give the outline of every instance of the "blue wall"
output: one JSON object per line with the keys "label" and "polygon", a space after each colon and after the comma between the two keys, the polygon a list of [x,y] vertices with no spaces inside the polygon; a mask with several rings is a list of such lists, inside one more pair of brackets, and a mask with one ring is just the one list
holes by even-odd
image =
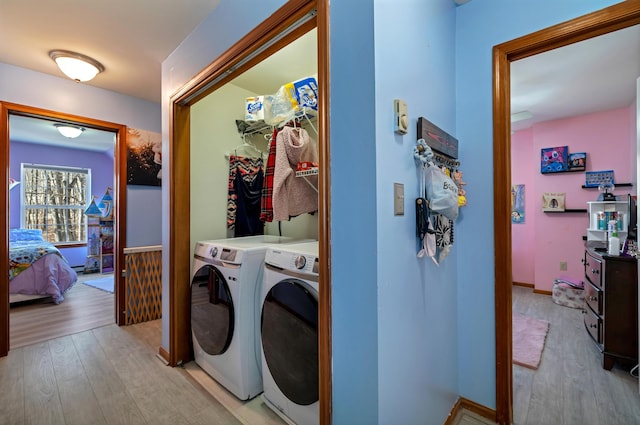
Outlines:
{"label": "blue wall", "polygon": [[[87,168],[91,168],[91,194],[101,199],[107,187],[113,187],[114,177],[114,162],[111,154],[82,150],[64,148],[11,141],[10,150],[10,177],[20,181],[21,163],[27,163]],[[10,228],[20,228],[20,193],[23,187],[19,185],[10,191]],[[86,254],[86,246],[76,248],[61,248],[61,251],[71,266],[84,266]]]}
{"label": "blue wall", "polygon": [[[80,84],[65,78],[61,78],[2,63],[0,63],[0,100],[55,111],[122,124],[135,128],[159,133],[161,129],[161,121],[160,104],[94,87],[88,84]],[[141,187],[132,190],[130,187],[127,192],[127,247],[161,244],[161,191],[155,187]],[[149,207],[155,205],[155,210]]]}
{"label": "blue wall", "polygon": [[[376,193],[362,195],[377,197],[378,272],[379,424],[443,424],[458,397],[457,340],[457,240],[449,254],[437,267],[429,258],[416,258],[418,249],[415,226],[415,200],[419,195],[419,177],[413,155],[417,134],[417,117],[424,117],[455,137],[455,63],[454,58],[455,4],[449,0],[375,1],[375,63]],[[408,134],[401,136],[393,132],[393,102],[396,97],[407,103],[410,124]],[[395,182],[405,184],[405,216],[393,216],[393,186]],[[464,151],[471,140],[459,139],[460,151]],[[332,149],[349,141],[332,139]],[[343,220],[334,214],[333,225],[340,225]],[[458,221],[463,220],[466,212],[462,209]],[[353,249],[353,244],[346,244],[344,249]],[[355,202],[363,202],[364,198],[356,197]]]}
{"label": "blue wall", "polygon": [[378,352],[378,275],[383,257],[379,256],[377,234],[378,213],[376,203],[377,192],[376,165],[377,148],[375,119],[376,113],[376,96],[375,89],[376,65],[373,41],[375,31],[374,6],[372,2],[332,2],[330,13],[330,118],[331,162],[330,166],[331,184],[330,191],[331,213],[331,253],[333,405],[333,424],[378,424],[378,375],[379,371]]}
{"label": "blue wall", "polygon": [[459,384],[460,395],[495,409],[495,328],[494,301],[493,186],[492,154],[493,144],[492,121],[492,47],[496,45],[608,6],[617,2],[612,1],[552,0],[496,0],[488,1],[474,0],[456,9],[456,45],[455,49],[456,67],[456,130],[458,138],[466,143],[461,155],[469,205],[456,233],[459,257],[464,260],[464,266],[459,268],[458,308],[459,338]]}

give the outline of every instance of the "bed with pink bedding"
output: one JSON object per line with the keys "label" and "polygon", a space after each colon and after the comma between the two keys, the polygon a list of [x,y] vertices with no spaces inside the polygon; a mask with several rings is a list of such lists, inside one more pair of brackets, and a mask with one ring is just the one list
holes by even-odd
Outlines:
{"label": "bed with pink bedding", "polygon": [[43,240],[41,231],[30,229],[10,229],[10,248],[9,257],[10,267],[9,275],[10,281],[10,302],[22,301],[29,298],[50,297],[57,305],[64,300],[64,293],[77,282],[77,274],[69,265],[58,249],[52,244]]}

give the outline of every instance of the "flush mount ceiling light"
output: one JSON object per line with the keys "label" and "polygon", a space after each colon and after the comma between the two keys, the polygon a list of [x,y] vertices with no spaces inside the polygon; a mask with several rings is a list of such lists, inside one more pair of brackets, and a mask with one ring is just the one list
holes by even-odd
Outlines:
{"label": "flush mount ceiling light", "polygon": [[54,60],[62,72],[70,78],[77,82],[82,82],[91,80],[99,73],[104,71],[104,66],[97,61],[87,56],[74,52],[63,50],[54,50],[49,52],[49,56]]}
{"label": "flush mount ceiling light", "polygon": [[60,134],[68,138],[77,138],[85,129],[81,127],[64,124],[54,124],[55,128],[56,127]]}

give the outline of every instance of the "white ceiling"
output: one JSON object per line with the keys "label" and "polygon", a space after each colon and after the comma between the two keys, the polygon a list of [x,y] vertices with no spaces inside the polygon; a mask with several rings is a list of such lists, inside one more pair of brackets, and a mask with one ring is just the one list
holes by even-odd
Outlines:
{"label": "white ceiling", "polygon": [[156,102],[160,102],[161,88],[161,64],[170,54],[218,4],[220,0],[66,0],[62,1],[42,0],[0,0],[0,62],[65,78],[48,55],[49,50],[59,49],[74,51],[94,58],[105,66],[105,71],[86,84]]}
{"label": "white ceiling", "polygon": [[[160,98],[161,63],[217,5],[220,0],[112,0],[108,2],[69,0],[62,2],[35,0],[0,0],[0,62],[38,71],[65,78],[47,54],[52,49],[72,50],[96,58],[107,70],[86,84],[157,102]],[[631,105],[635,95],[635,80],[640,74],[640,27],[637,26],[512,63],[512,112],[530,111],[534,118],[512,124],[513,131],[524,128],[534,123]],[[273,61],[278,65],[277,77],[262,64],[259,71],[261,78],[257,80],[246,73],[233,82],[258,94],[270,93],[283,81],[281,62],[285,60],[276,55]],[[283,79],[289,81],[308,75],[307,70],[290,68],[291,75]],[[307,51],[316,44],[308,44],[299,51]],[[11,133],[15,135],[21,130],[11,127]],[[252,85],[258,80],[265,85]]]}
{"label": "white ceiling", "polygon": [[517,61],[511,63],[511,108],[512,114],[529,111],[533,118],[512,123],[512,130],[515,131],[530,127],[534,123],[587,114],[599,111],[628,107],[636,100],[636,81],[640,76],[640,25],[624,29]]}

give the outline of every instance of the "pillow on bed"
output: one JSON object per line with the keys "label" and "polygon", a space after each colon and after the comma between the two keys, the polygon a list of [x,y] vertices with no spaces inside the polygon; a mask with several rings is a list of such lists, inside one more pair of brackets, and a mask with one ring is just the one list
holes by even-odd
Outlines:
{"label": "pillow on bed", "polygon": [[42,231],[41,229],[10,229],[9,242],[28,241],[43,241]]}

